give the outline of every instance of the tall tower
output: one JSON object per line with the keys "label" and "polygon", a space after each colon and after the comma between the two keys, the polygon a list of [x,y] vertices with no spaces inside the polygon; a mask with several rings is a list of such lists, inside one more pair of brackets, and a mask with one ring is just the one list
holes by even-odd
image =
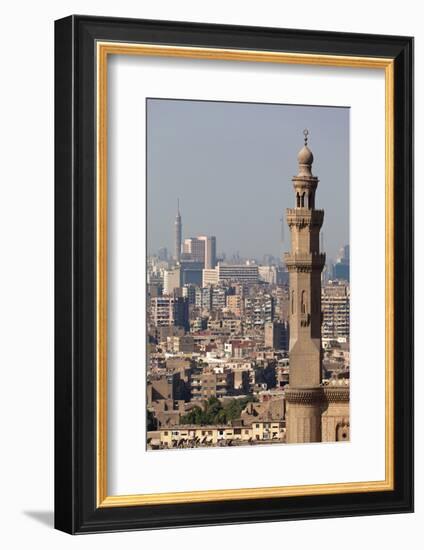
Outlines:
{"label": "tall tower", "polygon": [[177,214],[175,220],[175,258],[177,263],[179,263],[181,258],[182,233],[182,226],[181,215],[179,209],[179,199],[177,199]]}
{"label": "tall tower", "polygon": [[287,220],[291,234],[291,252],[285,254],[285,262],[289,272],[290,290],[290,310],[289,315],[290,331],[289,354],[290,361],[289,386],[286,391],[287,412],[286,421],[288,443],[316,442],[322,440],[321,431],[321,415],[323,406],[324,392],[321,383],[322,354],[321,349],[321,274],[325,261],[325,254],[320,252],[320,231],[324,217],[324,211],[315,209],[315,195],[319,179],[312,174],[313,154],[307,145],[308,139],[308,131],[304,130],[305,144],[298,154],[299,172],[292,178],[295,195],[295,208],[287,209]]}

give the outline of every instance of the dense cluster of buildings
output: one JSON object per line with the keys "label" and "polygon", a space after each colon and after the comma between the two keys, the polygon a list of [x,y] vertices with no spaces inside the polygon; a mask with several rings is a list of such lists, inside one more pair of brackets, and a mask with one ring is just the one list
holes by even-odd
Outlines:
{"label": "dense cluster of buildings", "polygon": [[[319,234],[324,212],[314,209],[316,180],[310,173],[311,154],[306,145],[299,155],[300,173],[293,180],[296,193],[296,208],[288,210],[287,220],[292,233],[292,251],[281,263],[270,257],[267,263],[248,258],[226,263],[217,256],[217,237],[204,235],[183,239],[181,214],[178,206],[175,222],[175,251],[171,258],[165,248],[148,257],[147,328],[148,345],[147,364],[147,447],[152,449],[242,445],[292,441],[343,440],[349,438],[348,396],[349,376],[349,269],[348,246],[332,268],[334,277],[325,279],[321,274],[326,256],[318,251]],[[300,397],[304,388],[317,387],[312,399],[318,403],[319,429],[314,425],[304,433],[295,428],[304,413]]]}

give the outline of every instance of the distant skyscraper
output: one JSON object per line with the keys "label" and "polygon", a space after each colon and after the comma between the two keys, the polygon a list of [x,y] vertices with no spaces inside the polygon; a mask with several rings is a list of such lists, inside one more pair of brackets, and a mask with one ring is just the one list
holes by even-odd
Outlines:
{"label": "distant skyscraper", "polygon": [[183,259],[198,262],[202,262],[205,269],[213,269],[216,265],[216,236],[198,236],[198,237],[185,238],[183,245]]}
{"label": "distant skyscraper", "polygon": [[205,269],[211,269],[215,268],[216,264],[216,236],[199,236],[198,239],[204,242],[204,259]]}
{"label": "distant skyscraper", "polygon": [[181,215],[179,209],[179,200],[178,198],[177,205],[177,213],[175,221],[175,258],[177,262],[180,262],[181,256],[182,233],[182,226]]}
{"label": "distant skyscraper", "polygon": [[349,282],[350,278],[350,249],[349,245],[346,245],[340,249],[339,256],[337,260],[333,265],[333,271],[332,275],[334,279],[343,280]]}

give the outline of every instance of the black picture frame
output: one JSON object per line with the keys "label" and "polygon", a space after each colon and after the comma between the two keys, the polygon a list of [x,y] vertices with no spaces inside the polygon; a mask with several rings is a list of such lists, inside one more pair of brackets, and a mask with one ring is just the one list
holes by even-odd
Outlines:
{"label": "black picture frame", "polygon": [[[396,513],[413,511],[413,39],[409,37],[372,35],[271,28],[248,27],[84,16],[73,15],[55,22],[55,528],[72,534],[139,529],[147,529]],[[394,275],[395,281],[394,304],[395,331],[394,342],[394,490],[356,493],[192,503],[98,508],[96,502],[96,179],[96,160],[95,45],[98,40],[276,51],[368,57],[385,57],[393,59],[395,64],[394,133],[394,234]]]}

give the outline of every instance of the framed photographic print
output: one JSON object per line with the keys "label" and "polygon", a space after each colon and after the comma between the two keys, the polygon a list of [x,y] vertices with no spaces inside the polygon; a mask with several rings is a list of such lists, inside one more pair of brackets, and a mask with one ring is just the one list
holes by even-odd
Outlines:
{"label": "framed photographic print", "polygon": [[73,16],[55,22],[55,250],[56,306],[55,345],[55,526],[62,531],[78,533],[405,512],[413,510],[413,236],[412,177],[413,38],[404,37]]}

